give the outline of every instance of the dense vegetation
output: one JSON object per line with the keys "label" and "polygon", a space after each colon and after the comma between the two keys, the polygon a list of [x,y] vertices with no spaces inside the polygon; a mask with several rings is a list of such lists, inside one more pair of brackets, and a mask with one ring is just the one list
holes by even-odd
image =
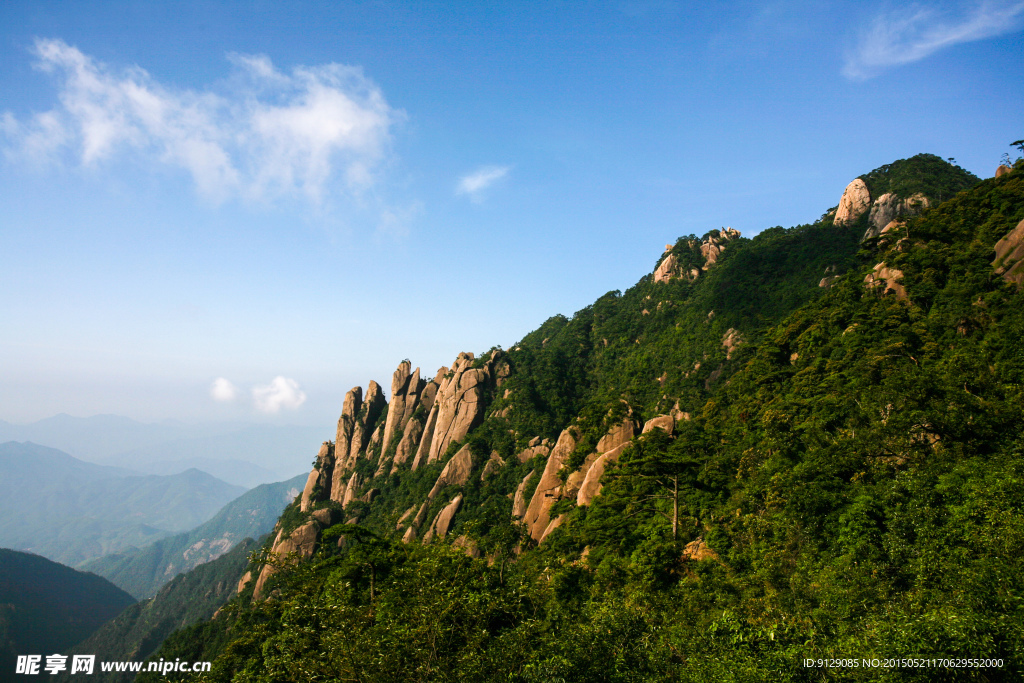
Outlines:
{"label": "dense vegetation", "polygon": [[0,679],[6,680],[14,674],[16,656],[30,654],[45,655],[63,651],[87,636],[134,602],[132,597],[101,577],[69,568],[39,556],[0,548]]}
{"label": "dense vegetation", "polygon": [[81,569],[101,575],[139,599],[151,597],[172,578],[226,552],[238,542],[247,537],[257,538],[269,533],[286,505],[305,484],[306,475],[300,475],[288,481],[261,485],[245,493],[229,503],[208,521],[190,531],[159,540],[147,546],[105,556],[84,564]]}
{"label": "dense vegetation", "polygon": [[[361,524],[328,528],[314,559],[275,574],[271,600],[251,601],[251,587],[216,619],[173,634],[158,657],[215,661],[211,681],[533,681],[1018,680],[1024,670],[1024,295],[992,271],[992,245],[1024,219],[1024,161],[1011,174],[980,183],[918,217],[886,243],[859,246],[863,225],[835,228],[828,213],[818,223],[730,242],[718,263],[693,282],[643,280],[625,293],[611,292],[571,318],[554,317],[506,353],[513,372],[483,424],[467,437],[478,463],[496,450],[508,463],[492,477],[452,488],[466,498],[450,537],[478,547],[478,560],[450,543],[401,544],[394,534],[396,517],[424,497],[441,464],[388,477],[374,503],[360,510]],[[581,454],[623,413],[644,421],[677,405],[689,415],[672,437],[658,430],[635,439],[604,479],[604,492],[588,507],[561,500],[553,510],[566,520],[538,547],[511,521],[509,492],[544,460],[520,463],[512,455],[534,436],[552,437],[572,422],[581,431]],[[884,659],[966,657],[1001,659],[1000,668],[805,668],[803,659]],[[963,173],[933,156],[914,157],[934,169],[915,186],[912,165],[893,164],[865,177],[887,177],[891,190],[910,193],[948,185]],[[880,260],[902,271],[907,297],[864,287],[865,277]],[[683,263],[703,264],[691,235],[672,249]],[[817,286],[826,270],[843,275],[831,288]],[[731,329],[742,342],[729,353],[722,343]],[[293,524],[300,514],[292,506],[281,520]]]}

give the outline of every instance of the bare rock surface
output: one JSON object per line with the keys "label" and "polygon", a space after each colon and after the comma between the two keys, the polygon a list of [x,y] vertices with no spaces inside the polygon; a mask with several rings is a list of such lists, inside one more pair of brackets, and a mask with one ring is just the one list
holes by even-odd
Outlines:
{"label": "bare rock surface", "polygon": [[587,506],[600,493],[601,487],[600,480],[609,465],[617,461],[622,452],[629,444],[625,443],[603,454],[595,460],[587,472],[577,494],[577,506]]}
{"label": "bare rock surface", "polygon": [[448,461],[428,495],[427,500],[432,500],[440,490],[449,485],[464,485],[470,478],[472,467],[472,454],[469,446],[465,445]]}
{"label": "bare rock surface", "polygon": [[1002,164],[997,168],[994,177],[999,178],[1011,172],[1013,170],[1009,166]]}
{"label": "bare rock surface", "polygon": [[661,429],[669,435],[674,434],[675,418],[671,415],[661,415],[652,418],[645,422],[641,433],[645,434],[655,429]]}
{"label": "bare rock surface", "polygon": [[870,193],[865,182],[861,178],[856,178],[848,184],[844,191],[834,218],[834,225],[841,226],[854,222],[868,210],[871,202]]}
{"label": "bare rock surface", "polygon": [[677,272],[678,259],[675,254],[670,254],[663,259],[654,272],[654,282],[659,283],[665,283],[677,276]]}
{"label": "bare rock surface", "polygon": [[575,448],[578,436],[572,427],[563,431],[549,456],[543,473],[525,514],[524,519],[531,535],[538,542],[550,521],[549,514],[550,508],[558,498],[558,492],[563,482],[558,478],[558,473],[566,460]]}
{"label": "bare rock surface", "polygon": [[920,214],[924,210],[930,207],[931,202],[923,193],[917,193],[907,198],[901,199],[892,193],[886,193],[880,197],[872,204],[869,216],[870,225],[862,238],[862,241],[877,237],[884,231],[886,227],[899,218]]}
{"label": "bare rock surface", "polygon": [[435,537],[444,538],[450,530],[456,514],[461,506],[463,498],[462,494],[459,494],[447,505],[439,512],[437,517],[424,537],[423,542],[428,543]]}
{"label": "bare rock surface", "polygon": [[1020,221],[1017,226],[997,242],[994,248],[995,254],[993,265],[997,274],[1002,276],[1006,281],[1015,283],[1019,289],[1024,283],[1024,221]]}
{"label": "bare rock surface", "polygon": [[900,299],[907,300],[908,298],[905,288],[900,282],[903,276],[903,272],[898,269],[888,267],[885,262],[881,262],[874,267],[873,271],[866,276],[864,282],[866,287],[872,289],[884,286],[883,295],[891,291]]}
{"label": "bare rock surface", "polygon": [[527,509],[527,502],[525,499],[525,489],[529,480],[533,473],[531,472],[526,475],[518,486],[514,494],[513,502],[512,515],[515,518],[522,518]]}
{"label": "bare rock surface", "polygon": [[[287,537],[283,539],[283,531],[279,531],[271,552],[281,560],[291,563],[298,559],[311,557],[316,547],[319,537],[319,527],[314,521],[310,521],[294,530]],[[254,590],[254,599],[260,599],[263,595],[263,590],[267,581],[277,570],[272,564],[266,564],[263,568]],[[287,559],[291,553],[295,553],[295,559]]]}

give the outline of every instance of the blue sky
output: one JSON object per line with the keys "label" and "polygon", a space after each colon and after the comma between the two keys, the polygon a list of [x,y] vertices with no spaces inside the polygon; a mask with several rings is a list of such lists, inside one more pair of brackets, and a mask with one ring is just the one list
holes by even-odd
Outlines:
{"label": "blue sky", "polygon": [[652,269],[666,242],[729,225],[750,236],[767,227],[811,222],[837,203],[847,181],[880,165],[924,151],[951,158],[981,177],[991,176],[1010,141],[1024,137],[1024,2],[591,2],[437,2],[9,2],[0,6],[0,419],[21,423],[57,414],[117,413],[140,419],[245,419],[329,425],[349,387],[375,379],[387,387],[396,364],[406,356],[430,374],[462,352],[510,345],[553,314],[571,314],[609,290],[627,288]]}

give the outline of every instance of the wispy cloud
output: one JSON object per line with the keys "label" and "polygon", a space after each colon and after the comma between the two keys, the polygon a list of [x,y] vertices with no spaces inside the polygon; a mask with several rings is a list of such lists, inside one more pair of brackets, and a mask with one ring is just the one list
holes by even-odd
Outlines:
{"label": "wispy cloud", "polygon": [[472,200],[479,200],[482,196],[483,191],[490,187],[495,183],[508,175],[510,166],[484,166],[471,173],[460,178],[456,187],[456,195],[469,195]]}
{"label": "wispy cloud", "polygon": [[215,401],[228,403],[233,402],[239,398],[241,394],[240,390],[229,380],[223,377],[219,377],[211,384],[210,391],[210,395]]}
{"label": "wispy cloud", "polygon": [[255,407],[259,411],[270,414],[278,413],[283,409],[296,409],[306,401],[306,395],[294,379],[278,376],[267,385],[253,387],[252,392]]}
{"label": "wispy cloud", "polygon": [[296,67],[287,73],[277,69],[266,56],[228,55],[237,73],[220,92],[191,90],[160,84],[139,66],[116,71],[60,40],[37,40],[34,47],[38,69],[55,77],[60,105],[21,121],[8,111],[0,115],[0,131],[7,140],[7,156],[58,161],[69,152],[80,165],[91,168],[127,152],[141,154],[146,160],[188,171],[199,191],[217,202],[235,196],[268,201],[282,195],[301,195],[317,203],[333,188],[357,195],[374,184],[376,172],[387,155],[393,126],[404,114],[390,107],[380,89],[356,67],[334,64]]}
{"label": "wispy cloud", "polygon": [[855,80],[867,80],[887,68],[921,60],[937,51],[957,44],[979,40],[1011,32],[1019,28],[1024,17],[1024,2],[1016,0],[1010,2],[994,0],[982,2],[954,15],[929,7],[915,4],[877,16],[861,37],[856,47],[847,57],[843,72],[846,77]]}

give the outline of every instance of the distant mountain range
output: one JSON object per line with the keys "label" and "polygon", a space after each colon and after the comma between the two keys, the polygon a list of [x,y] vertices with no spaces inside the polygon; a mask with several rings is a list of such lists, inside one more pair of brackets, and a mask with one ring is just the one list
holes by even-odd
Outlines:
{"label": "distant mountain range", "polygon": [[67,654],[69,648],[88,636],[100,626],[134,603],[133,598],[101,577],[77,571],[39,556],[0,548],[0,681],[13,679],[17,655],[34,654],[44,656],[55,653]]}
{"label": "distant mountain range", "polygon": [[[248,564],[247,555],[258,547],[258,543],[250,538],[244,539],[231,550],[217,559],[200,565],[170,581],[153,598],[133,604],[94,632],[91,636],[71,649],[68,653],[96,654],[97,660],[114,661],[141,661],[153,653],[171,632],[211,618],[218,609],[234,596],[238,583]],[[119,677],[111,673],[105,681],[132,680],[132,674]],[[77,680],[77,677],[59,678],[55,680]]]}
{"label": "distant mountain range", "polygon": [[142,474],[173,475],[194,467],[232,484],[249,488],[260,484],[281,481],[307,469],[321,441],[321,430],[309,427],[264,425],[241,423],[218,423],[191,425],[170,421],[149,424],[114,415],[100,415],[84,418],[62,414],[27,425],[16,425],[0,420],[0,441],[29,441],[61,450],[86,461],[123,467]]}
{"label": "distant mountain range", "polygon": [[142,549],[132,549],[98,558],[86,563],[82,568],[105,577],[137,598],[149,598],[176,576],[223,555],[244,538],[258,538],[271,530],[282,511],[301,491],[307,477],[300,475],[287,481],[262,485],[247,492],[221,509],[213,518],[193,530],[162,539]]}
{"label": "distant mountain range", "polygon": [[162,537],[196,527],[209,519],[226,504],[245,492],[244,488],[228,484],[196,468],[168,476],[134,474],[128,470],[86,463],[58,450],[29,442],[0,443],[0,546],[32,552],[72,566],[103,555],[149,544]]}

